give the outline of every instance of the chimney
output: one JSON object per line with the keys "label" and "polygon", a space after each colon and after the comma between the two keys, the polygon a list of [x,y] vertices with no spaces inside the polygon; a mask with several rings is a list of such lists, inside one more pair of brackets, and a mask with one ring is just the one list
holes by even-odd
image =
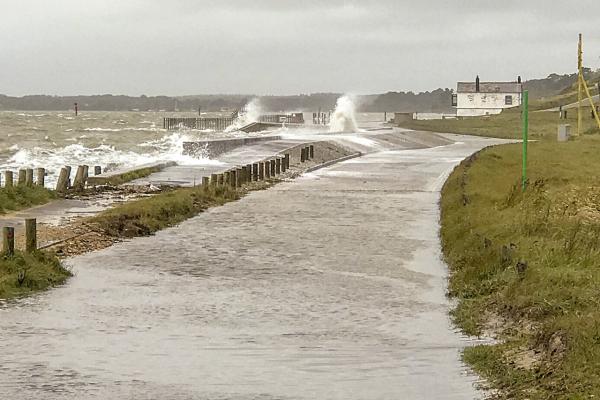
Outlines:
{"label": "chimney", "polygon": [[517,82],[520,84],[521,82],[522,84],[522,81],[521,76],[518,76]]}
{"label": "chimney", "polygon": [[480,92],[480,79],[478,75],[477,75],[475,83],[475,88],[476,92]]}

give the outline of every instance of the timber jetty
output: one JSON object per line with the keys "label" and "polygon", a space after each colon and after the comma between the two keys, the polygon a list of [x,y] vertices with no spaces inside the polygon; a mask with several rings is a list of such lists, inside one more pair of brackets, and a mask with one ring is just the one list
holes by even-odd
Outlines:
{"label": "timber jetty", "polygon": [[[163,128],[169,130],[175,130],[184,128],[191,129],[204,130],[223,131],[234,124],[237,118],[237,114],[235,112],[232,116],[204,118],[205,117],[167,117],[163,118]],[[279,126],[282,124],[289,124],[300,125],[304,124],[304,117],[302,113],[292,113],[288,114],[273,114],[261,115],[258,119],[240,128],[239,130],[250,132],[255,130],[257,123],[262,124],[261,127]],[[243,128],[251,129],[253,130],[246,130]]]}

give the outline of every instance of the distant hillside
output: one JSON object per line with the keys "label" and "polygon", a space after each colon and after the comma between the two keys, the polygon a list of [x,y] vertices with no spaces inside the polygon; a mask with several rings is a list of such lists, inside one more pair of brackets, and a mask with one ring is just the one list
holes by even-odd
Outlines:
{"label": "distant hillside", "polygon": [[[559,75],[554,73],[543,79],[535,79],[524,82],[524,89],[529,90],[530,97],[536,99],[552,97],[568,92],[575,89],[577,84],[577,73]],[[597,81],[600,77],[600,70],[593,71],[591,68],[584,68],[584,76],[588,83]]]}
{"label": "distant hillside", "polygon": [[[72,109],[75,102],[81,110],[102,111],[127,111],[131,110],[148,111],[163,111],[167,112],[180,111],[197,113],[199,108],[203,111],[219,111],[223,109],[239,109],[256,96],[250,95],[205,95],[176,97],[160,96],[144,96],[136,97],[105,94],[107,95],[77,96],[60,96],[34,95],[19,97],[0,95],[0,110],[47,111],[62,111]],[[416,93],[410,92],[389,92],[385,94],[364,95],[357,98],[359,110],[371,112],[392,112],[396,111],[415,112],[447,112],[451,110],[451,91],[447,89],[438,89],[431,92]],[[289,111],[300,111],[311,112],[333,110],[337,99],[343,94],[337,93],[314,93],[305,95],[273,96],[260,96],[260,101],[263,109],[268,112]]]}

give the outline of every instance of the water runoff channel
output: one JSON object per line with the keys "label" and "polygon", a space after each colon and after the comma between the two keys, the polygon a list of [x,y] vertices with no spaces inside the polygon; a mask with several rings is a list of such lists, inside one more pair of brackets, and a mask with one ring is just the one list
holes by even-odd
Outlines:
{"label": "water runoff channel", "polygon": [[[366,155],[324,168],[209,211],[153,236],[127,241],[106,249],[65,260],[75,275],[66,285],[40,294],[0,305],[0,391],[5,399],[470,399],[482,397],[474,385],[477,380],[460,361],[460,350],[471,342],[456,332],[448,319],[449,301],[445,296],[447,268],[440,259],[438,195],[447,174],[465,157],[499,140],[388,130],[319,136]],[[247,148],[224,156],[231,161],[249,154]],[[273,149],[272,144],[249,151],[254,154]],[[299,134],[293,140],[315,140],[315,136]],[[173,173],[186,175],[182,168]]]}

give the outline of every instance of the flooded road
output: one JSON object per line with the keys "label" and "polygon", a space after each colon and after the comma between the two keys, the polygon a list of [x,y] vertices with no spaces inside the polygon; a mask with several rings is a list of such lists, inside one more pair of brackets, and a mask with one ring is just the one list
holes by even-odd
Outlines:
{"label": "flooded road", "polygon": [[339,164],[205,212],[177,227],[67,261],[76,274],[66,286],[26,299],[0,306],[0,391],[5,399],[463,399],[481,398],[472,385],[476,380],[460,362],[460,350],[469,342],[454,331],[448,319],[449,303],[445,296],[447,268],[441,260],[438,236],[438,195],[447,174],[461,159],[495,140],[459,137],[457,144],[427,149],[377,152]]}

